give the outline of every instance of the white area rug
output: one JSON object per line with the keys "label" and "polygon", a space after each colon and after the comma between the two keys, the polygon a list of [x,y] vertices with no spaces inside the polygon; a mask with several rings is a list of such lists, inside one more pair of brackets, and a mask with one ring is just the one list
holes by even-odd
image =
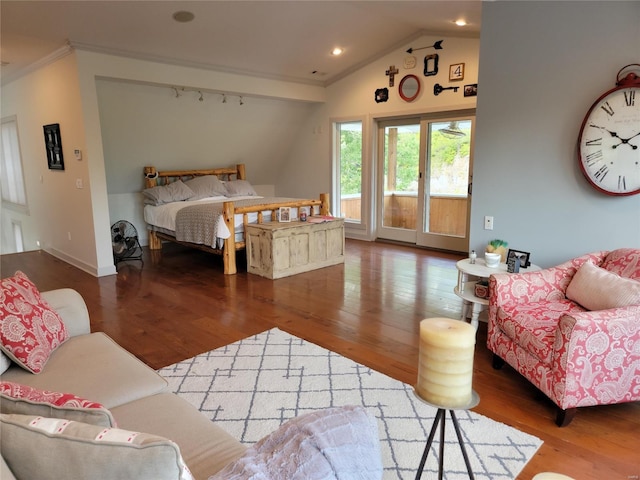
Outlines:
{"label": "white area rug", "polygon": [[[306,412],[332,406],[363,405],[378,418],[385,479],[414,479],[437,409],[422,402],[415,396],[412,387],[334,353],[275,328],[257,335],[165,368],[159,371],[169,382],[172,390],[189,401],[220,426],[244,443],[252,444],[276,429],[285,421]],[[470,411],[456,411],[475,478],[491,480],[514,479],[542,444],[540,439]],[[445,461],[445,480],[467,479],[468,475],[451,420],[447,412]],[[439,430],[428,457],[422,478],[436,478],[438,466]]]}

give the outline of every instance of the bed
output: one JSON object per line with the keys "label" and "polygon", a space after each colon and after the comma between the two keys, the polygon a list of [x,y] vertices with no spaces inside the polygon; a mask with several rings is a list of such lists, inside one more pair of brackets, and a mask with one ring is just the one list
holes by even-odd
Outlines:
{"label": "bed", "polygon": [[330,215],[329,193],[321,193],[318,199],[301,199],[274,197],[259,197],[246,179],[244,163],[234,167],[192,170],[159,171],[153,166],[144,166],[145,189],[143,193],[145,200],[144,217],[149,229],[149,249],[161,250],[163,239],[223,256],[224,274],[237,274],[236,257],[237,252],[246,248],[244,225],[251,223],[264,223],[276,220],[280,207],[289,207],[292,218],[297,218],[297,212],[303,208],[308,215]]}

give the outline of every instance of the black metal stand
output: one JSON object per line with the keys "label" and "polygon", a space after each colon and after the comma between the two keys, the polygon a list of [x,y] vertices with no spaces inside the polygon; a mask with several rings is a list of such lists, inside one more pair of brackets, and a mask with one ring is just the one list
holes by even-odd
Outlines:
{"label": "black metal stand", "polygon": [[[421,461],[415,479],[418,480],[421,478],[430,448],[432,444],[438,424],[440,423],[440,434],[438,479],[442,480],[444,471],[444,456],[446,409],[439,408],[437,413],[423,453]],[[453,422],[454,426],[470,480],[475,480],[461,434],[460,428],[457,419],[453,410],[449,410],[450,415]]]}
{"label": "black metal stand", "polygon": [[[447,408],[438,405],[434,405],[425,400],[415,391],[416,396],[424,402],[438,408],[418,469],[415,480],[420,480],[431,446],[433,442],[438,425],[440,425],[439,465],[438,474],[438,480],[442,480],[444,472],[445,425]],[[465,463],[470,480],[475,480],[471,467],[468,455],[465,448],[459,424],[457,418],[453,409],[448,409],[450,414]],[[473,391],[471,400],[469,404],[458,409],[467,410],[477,406],[479,402],[479,398],[475,391]]]}

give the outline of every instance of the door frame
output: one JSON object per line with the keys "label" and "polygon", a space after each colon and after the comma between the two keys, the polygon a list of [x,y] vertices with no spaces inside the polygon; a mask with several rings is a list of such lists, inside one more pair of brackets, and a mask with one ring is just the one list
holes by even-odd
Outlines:
{"label": "door frame", "polygon": [[[460,252],[469,252],[469,236],[471,213],[473,166],[473,150],[475,135],[476,118],[474,109],[472,114],[468,111],[458,112],[454,114],[441,115],[431,115],[423,117],[421,124],[421,132],[423,128],[425,133],[424,139],[425,145],[421,158],[420,171],[421,180],[420,185],[420,201],[418,207],[418,214],[421,219],[417,222],[416,245],[430,248]],[[428,220],[428,215],[425,198],[427,191],[427,183],[430,179],[428,164],[430,156],[428,137],[429,124],[455,121],[456,120],[471,120],[469,163],[469,169],[467,181],[467,205],[465,223],[465,237],[458,237],[451,235],[425,232],[425,224]]]}
{"label": "door frame", "polygon": [[[472,199],[471,190],[473,174],[473,149],[475,138],[476,108],[459,110],[373,118],[373,128],[375,137],[373,157],[375,167],[372,182],[374,186],[371,204],[375,228],[372,237],[387,240],[409,243],[434,249],[461,252],[467,252],[469,248],[469,237]],[[427,123],[451,121],[461,119],[472,119],[469,169],[466,226],[466,234],[465,238],[439,234],[423,233],[425,219],[424,200],[428,153],[427,148]],[[419,171],[417,225],[415,231],[383,226],[384,178],[384,135],[380,132],[385,126],[419,124],[420,124],[420,156]],[[384,231],[384,236],[379,235]]]}

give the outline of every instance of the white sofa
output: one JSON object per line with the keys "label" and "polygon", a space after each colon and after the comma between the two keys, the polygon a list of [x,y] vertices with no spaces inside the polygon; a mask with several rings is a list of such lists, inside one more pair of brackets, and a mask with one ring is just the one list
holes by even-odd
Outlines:
{"label": "white sofa", "polygon": [[[0,335],[2,350],[0,359],[0,479],[5,480],[58,480],[62,478],[90,480],[219,480],[260,478],[283,480],[345,479],[354,480],[378,480],[383,476],[376,418],[363,407],[353,406],[335,407],[305,414],[290,420],[248,449],[208,419],[189,403],[168,391],[168,384],[163,378],[103,333],[91,333],[87,306],[75,290],[63,289],[41,293],[20,271],[12,278],[4,280],[0,296]],[[58,336],[45,354],[42,348],[47,334]]]}
{"label": "white sofa", "polygon": [[[89,315],[84,300],[75,290],[61,289],[42,293],[42,297],[61,315],[70,338],[54,351],[40,374],[32,374],[14,363],[0,376],[0,380],[56,392],[69,392],[83,398],[98,402],[108,409],[117,423],[117,428],[155,435],[169,439],[178,445],[183,459],[195,479],[204,480],[244,454],[246,447],[213,423],[188,402],[169,392],[167,381],[103,333],[90,333]],[[9,425],[3,421],[0,439],[1,444],[0,475],[2,479],[34,480],[33,473],[30,459],[48,453],[41,451],[27,452],[20,458],[9,443]]]}

